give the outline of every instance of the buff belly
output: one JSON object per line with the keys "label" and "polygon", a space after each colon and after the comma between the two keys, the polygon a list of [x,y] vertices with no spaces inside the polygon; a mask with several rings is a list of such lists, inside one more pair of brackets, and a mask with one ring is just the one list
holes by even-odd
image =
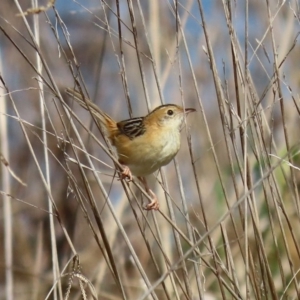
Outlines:
{"label": "buff belly", "polygon": [[167,137],[162,137],[159,141],[155,138],[155,144],[147,143],[148,144],[142,143],[139,139],[144,136],[138,137],[131,141],[131,145],[130,148],[136,150],[134,152],[130,151],[124,146],[127,143],[122,143],[118,145],[117,150],[119,154],[119,159],[120,163],[128,166],[134,176],[146,176],[155,172],[162,166],[166,165],[172,160],[179,150],[180,146],[180,133],[177,131],[172,134],[169,133]]}

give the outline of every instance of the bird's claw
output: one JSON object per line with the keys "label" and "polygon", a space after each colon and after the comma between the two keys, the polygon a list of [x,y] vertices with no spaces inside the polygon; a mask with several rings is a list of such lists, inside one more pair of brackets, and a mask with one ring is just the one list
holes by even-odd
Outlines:
{"label": "bird's claw", "polygon": [[123,166],[123,172],[122,170],[120,180],[126,180],[124,181],[128,182],[132,181],[133,177],[129,167],[127,166]]}
{"label": "bird's claw", "polygon": [[150,203],[146,205],[145,210],[159,210],[159,203],[157,197],[154,192],[150,189],[149,188],[148,193],[151,197],[152,199]]}

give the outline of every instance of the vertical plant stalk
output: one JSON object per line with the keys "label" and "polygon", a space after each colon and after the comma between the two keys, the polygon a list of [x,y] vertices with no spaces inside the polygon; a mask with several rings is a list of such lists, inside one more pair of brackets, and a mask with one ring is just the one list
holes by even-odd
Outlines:
{"label": "vertical plant stalk", "polygon": [[[244,90],[244,112],[243,114],[246,118],[247,110],[247,97],[248,93],[247,92],[249,79],[248,64],[248,4],[248,0],[246,0],[245,5],[245,51],[244,74],[245,81]],[[248,201],[244,201],[244,221],[245,243],[245,276],[246,294],[246,298],[249,299],[249,293],[250,295],[249,286],[249,259],[248,236]],[[241,140],[243,151],[244,170],[243,179],[244,183],[248,182],[248,175],[249,169],[248,171],[247,156],[247,140],[245,132],[241,138]],[[247,191],[247,184],[244,184],[244,193],[248,192]]]}
{"label": "vertical plant stalk", "polygon": [[[10,198],[7,195],[3,194],[3,209],[4,231],[4,240],[5,274],[5,299],[9,300],[13,300],[13,272],[12,274],[13,256],[12,223],[12,211]],[[6,102],[4,98],[4,89],[1,83],[0,88],[0,100],[0,142],[1,140],[0,156],[4,155],[3,156],[5,160],[9,161],[8,128],[7,123],[8,117],[4,115],[7,109]],[[6,169],[2,159],[0,160],[1,168],[1,182],[0,187],[6,192],[4,193],[10,194],[11,188],[11,183],[9,173]],[[0,74],[2,74],[2,59],[0,59]],[[2,53],[0,51],[0,58]]]}
{"label": "vertical plant stalk", "polygon": [[[57,299],[57,292],[59,291],[61,299],[62,294],[61,283],[59,280],[60,274],[58,260],[58,255],[57,251],[56,238],[54,222],[53,209],[52,203],[50,198],[48,195],[48,205],[49,215],[50,235],[51,245],[52,265],[53,283],[58,282],[57,288],[54,288],[54,294],[53,292],[54,299]],[[46,122],[45,116],[44,97],[44,88],[43,79],[38,75],[39,98],[40,108],[40,113],[42,125],[42,137],[44,149],[45,172],[44,176],[48,186],[51,191],[50,171],[50,167],[48,151],[48,146]],[[39,14],[33,14],[33,31],[36,42],[40,48],[40,35],[39,18]],[[42,74],[43,69],[41,60],[37,51],[36,54],[36,62],[38,74]],[[31,0],[33,9],[38,7],[38,0]]]}

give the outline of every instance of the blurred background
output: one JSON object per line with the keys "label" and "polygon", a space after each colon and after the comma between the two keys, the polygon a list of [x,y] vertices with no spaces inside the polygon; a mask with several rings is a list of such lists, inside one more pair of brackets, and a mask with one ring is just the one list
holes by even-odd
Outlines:
{"label": "blurred background", "polygon": [[[299,217],[300,211],[299,190],[299,44],[298,40],[300,8],[298,0],[284,1],[207,1],[203,0],[171,1],[130,1],[17,1],[2,0],[0,7],[0,165],[0,299],[296,299],[300,298],[299,275]],[[144,115],[162,103],[172,103],[198,110],[190,115],[182,132],[182,146],[175,160],[156,174],[149,176],[150,187],[157,193],[160,203],[160,211],[148,212],[143,209],[148,200],[134,183],[121,182],[107,145],[89,112],[82,108],[65,93],[66,87],[80,90],[104,111],[118,121]]]}

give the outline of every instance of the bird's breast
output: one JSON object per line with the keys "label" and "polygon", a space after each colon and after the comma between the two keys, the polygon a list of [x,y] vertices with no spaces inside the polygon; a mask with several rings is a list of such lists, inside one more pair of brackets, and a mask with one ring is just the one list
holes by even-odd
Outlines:
{"label": "bird's breast", "polygon": [[145,176],[157,171],[160,167],[168,164],[172,160],[179,150],[180,146],[180,133],[178,130],[170,132],[155,131],[150,133],[149,132],[144,134],[124,143],[115,142],[120,162],[126,165],[130,168],[133,175],[138,176]]}

